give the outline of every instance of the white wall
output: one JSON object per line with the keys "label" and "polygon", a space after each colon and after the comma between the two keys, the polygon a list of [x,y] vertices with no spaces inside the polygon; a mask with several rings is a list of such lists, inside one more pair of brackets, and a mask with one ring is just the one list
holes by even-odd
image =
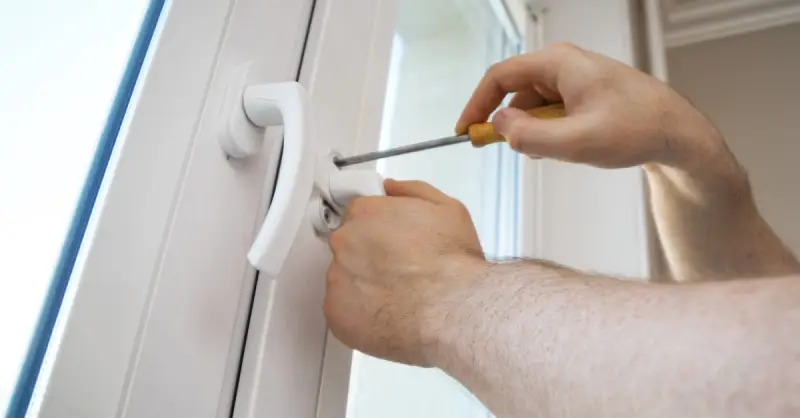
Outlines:
{"label": "white wall", "polygon": [[[605,170],[553,161],[543,161],[541,201],[541,257],[581,269],[638,278],[646,276],[649,272],[643,176],[640,169]],[[567,41],[614,58],[631,65],[635,64],[633,21],[636,17],[629,0],[588,1],[584,0],[558,0],[550,2],[543,20],[545,27],[545,42]]]}
{"label": "white wall", "polygon": [[718,125],[733,152],[748,169],[754,189],[756,201],[764,217],[796,254],[800,253],[800,23],[754,33],[677,48],[668,51],[670,82],[679,91],[685,95]]}

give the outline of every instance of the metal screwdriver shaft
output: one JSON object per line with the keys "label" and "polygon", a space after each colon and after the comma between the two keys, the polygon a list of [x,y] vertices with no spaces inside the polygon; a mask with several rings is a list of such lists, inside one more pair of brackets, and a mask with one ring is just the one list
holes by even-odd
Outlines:
{"label": "metal screwdriver shaft", "polygon": [[[416,152],[466,142],[470,142],[476,149],[494,143],[505,142],[506,138],[497,132],[490,122],[470,124],[466,134],[451,137],[447,137],[385,150],[347,157],[338,157],[333,160],[334,164],[339,168],[398,155]],[[555,103],[550,105],[535,108],[525,111],[531,116],[541,119],[554,119],[566,116],[566,111],[563,103]]]}
{"label": "metal screwdriver shaft", "polygon": [[404,154],[466,142],[470,142],[470,138],[467,134],[458,136],[447,137],[423,142],[394,148],[382,151],[371,152],[350,157],[336,158],[333,161],[336,166],[341,168],[352,165]]}

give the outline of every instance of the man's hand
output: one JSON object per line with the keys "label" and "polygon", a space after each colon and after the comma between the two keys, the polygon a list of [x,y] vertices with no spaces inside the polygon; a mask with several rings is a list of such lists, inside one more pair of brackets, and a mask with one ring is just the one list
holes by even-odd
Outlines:
{"label": "man's hand", "polygon": [[374,356],[413,365],[439,367],[469,389],[498,417],[554,417],[565,416],[628,417],[695,417],[796,416],[800,409],[794,395],[800,388],[800,347],[795,336],[800,322],[800,281],[797,277],[681,286],[638,283],[587,275],[537,260],[491,265],[483,259],[474,227],[464,206],[424,183],[386,181],[387,197],[367,197],[356,200],[350,207],[342,227],[329,238],[335,257],[329,269],[324,310],[330,329],[344,344]]}
{"label": "man's hand", "polygon": [[[342,227],[329,238],[334,257],[328,273],[324,312],[333,334],[350,347],[375,356],[404,363],[441,368],[476,394],[497,416],[668,416],[795,416],[800,410],[795,394],[800,390],[800,347],[795,336],[800,322],[800,282],[798,276],[729,283],[703,283],[690,286],[647,284],[588,275],[536,260],[492,266],[485,261],[470,216],[461,204],[422,182],[386,182],[387,197],[358,198],[348,209]],[[562,120],[538,121],[511,109],[499,111],[494,121],[515,149],[528,154],[614,168],[647,163],[656,219],[671,266],[679,278],[759,278],[798,271],[798,264],[756,212],[745,176],[710,123],[677,94],[655,80],[613,60],[569,46],[559,45],[538,53],[513,58],[492,68],[479,86],[459,121],[459,130],[488,117],[507,92],[519,92],[511,104],[525,109],[549,101],[564,100],[569,115]]]}
{"label": "man's hand", "polygon": [[[708,162],[708,158],[724,151],[724,145],[711,124],[681,96],[656,79],[610,58],[567,44],[553,44],[541,52],[516,56],[496,64],[487,71],[461,115],[456,129],[460,134],[471,124],[485,121],[509,93],[515,93],[509,108],[498,111],[492,121],[499,133],[505,135],[512,149],[525,154],[610,168],[627,167],[650,163],[682,166],[698,161]],[[520,110],[563,100],[567,111],[566,118],[542,120],[533,117]]]}
{"label": "man's hand", "polygon": [[477,234],[468,211],[462,204],[425,183],[413,181],[403,182],[387,180],[385,186],[388,197],[365,197],[355,200],[348,209],[342,226],[330,236],[329,242],[334,258],[327,275],[327,289],[324,310],[333,334],[346,344],[368,354],[410,364],[429,366],[428,351],[435,342],[439,315],[438,310],[455,290],[466,286],[478,278],[485,264]]}
{"label": "man's hand", "polygon": [[[482,79],[459,119],[456,130],[462,132],[472,123],[485,121],[509,92],[516,92],[510,108],[499,110],[492,120],[498,132],[506,136],[511,147],[524,154],[611,168],[643,165],[650,185],[651,201],[660,240],[673,278],[682,281],[737,278],[800,272],[800,265],[758,213],[745,172],[727,148],[713,124],[680,95],[656,79],[610,58],[566,44],[554,44],[541,52],[517,56],[494,65]],[[564,101],[568,116],[560,119],[539,120],[516,108],[526,109],[556,101]]]}

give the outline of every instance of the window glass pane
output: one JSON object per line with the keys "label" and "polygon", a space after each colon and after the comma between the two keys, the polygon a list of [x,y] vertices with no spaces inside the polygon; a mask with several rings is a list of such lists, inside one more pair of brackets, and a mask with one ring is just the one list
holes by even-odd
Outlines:
{"label": "window glass pane", "polygon": [[[382,127],[381,148],[395,147],[453,134],[454,124],[477,83],[490,65],[519,51],[519,41],[512,38],[502,26],[489,0],[400,0]],[[518,158],[504,143],[476,149],[467,143],[379,160],[377,169],[387,178],[425,180],[466,204],[477,226],[483,247],[489,257],[514,256],[516,249],[516,178],[518,171]],[[355,352],[354,356],[347,418],[396,418],[491,417],[490,413],[460,384],[437,369],[423,369],[386,362]]]}
{"label": "window glass pane", "polygon": [[0,124],[3,128],[3,151],[0,155],[0,275],[0,329],[4,331],[0,362],[0,407],[7,407],[7,416],[23,416],[27,408],[64,294],[112,150],[164,2],[145,0],[102,1],[98,0],[29,0],[2,3],[0,7],[0,92]]}

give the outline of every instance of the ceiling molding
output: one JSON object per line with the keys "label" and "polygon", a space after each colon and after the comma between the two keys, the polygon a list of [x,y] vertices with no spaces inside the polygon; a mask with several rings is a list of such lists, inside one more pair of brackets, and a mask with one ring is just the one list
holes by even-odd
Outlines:
{"label": "ceiling molding", "polygon": [[684,0],[679,2],[673,1],[668,1],[668,11],[667,18],[670,24],[688,24],[700,21],[706,19],[713,19],[727,14],[744,12],[786,2],[785,0]]}
{"label": "ceiling molding", "polygon": [[665,33],[664,40],[666,47],[675,47],[752,32],[793,23],[800,22],[800,0],[665,0],[664,5],[664,27]]}
{"label": "ceiling molding", "polygon": [[732,36],[739,35],[789,24],[800,22],[800,5],[795,5],[772,10],[765,10],[754,13],[749,13],[724,19],[711,20],[677,29],[667,29],[664,38],[664,42],[667,47],[676,47]]}

